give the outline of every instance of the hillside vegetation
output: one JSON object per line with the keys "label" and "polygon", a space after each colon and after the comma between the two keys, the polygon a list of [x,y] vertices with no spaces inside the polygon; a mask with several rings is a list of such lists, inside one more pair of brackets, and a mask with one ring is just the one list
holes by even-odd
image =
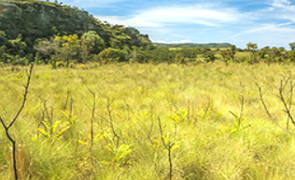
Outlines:
{"label": "hillside vegetation", "polygon": [[147,35],[140,34],[138,30],[130,27],[125,27],[118,25],[113,26],[109,24],[100,22],[100,21],[85,11],[80,10],[77,8],[71,7],[49,2],[30,0],[0,0],[0,48],[2,52],[6,52],[7,56],[2,56],[2,61],[14,61],[12,60],[16,56],[25,57],[32,61],[32,56],[35,56],[36,52],[35,46],[38,39],[50,39],[55,37],[53,36],[76,35],[80,37],[85,33],[90,31],[96,33],[103,42],[103,47],[98,47],[101,49],[110,47],[114,48],[125,49],[139,48],[146,49],[150,48],[152,45]]}

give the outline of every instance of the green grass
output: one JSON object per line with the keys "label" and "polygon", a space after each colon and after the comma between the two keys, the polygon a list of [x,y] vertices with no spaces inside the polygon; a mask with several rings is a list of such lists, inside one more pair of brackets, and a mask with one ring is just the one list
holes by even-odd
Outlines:
{"label": "green grass", "polygon": [[[278,127],[268,119],[261,105],[255,82],[259,83],[263,88],[265,100],[281,126],[285,127],[286,115],[282,112],[283,107],[277,96],[279,81],[283,76],[292,72],[295,65],[235,64],[227,65],[216,63],[185,66],[185,65],[118,64],[102,66],[94,64],[77,66],[73,69],[52,69],[48,66],[36,66],[33,77],[27,105],[12,132],[18,143],[18,159],[19,173],[23,179],[110,179],[132,180],[137,179],[149,180],[167,179],[169,168],[167,151],[162,145],[158,121],[159,117],[162,123],[164,140],[175,143],[172,153],[173,171],[173,179],[226,179],[264,179],[283,180],[295,178],[295,138]],[[2,67],[0,71],[1,115],[5,120],[13,116],[21,100],[26,68]],[[0,133],[0,180],[12,179],[9,144],[1,128]],[[96,108],[94,122],[95,139],[91,151],[90,134],[90,123],[93,100],[90,90],[96,93]],[[236,119],[230,112],[240,114],[240,96],[244,96],[245,104],[241,127],[236,126]],[[52,133],[44,127],[52,128]],[[72,114],[70,111],[72,103]]]}

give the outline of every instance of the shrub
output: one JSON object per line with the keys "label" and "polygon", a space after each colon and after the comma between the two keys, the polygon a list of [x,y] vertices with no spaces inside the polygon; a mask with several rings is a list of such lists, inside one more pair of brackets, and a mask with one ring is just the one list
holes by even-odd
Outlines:
{"label": "shrub", "polygon": [[99,53],[99,58],[100,62],[104,64],[112,62],[123,62],[128,61],[127,57],[127,53],[123,50],[116,49],[112,48],[108,48]]}

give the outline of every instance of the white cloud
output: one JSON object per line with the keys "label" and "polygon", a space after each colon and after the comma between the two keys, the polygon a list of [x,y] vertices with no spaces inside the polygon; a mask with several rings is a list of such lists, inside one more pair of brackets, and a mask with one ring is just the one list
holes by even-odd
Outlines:
{"label": "white cloud", "polygon": [[287,47],[290,42],[295,40],[295,7],[294,3],[290,0],[272,0],[267,8],[261,9],[257,11],[252,11],[252,17],[254,17],[251,22],[247,23],[239,23],[242,27],[240,32],[238,32],[234,35],[231,38],[233,42],[244,45],[246,43],[250,41],[258,43],[260,47],[267,46],[280,46]]}
{"label": "white cloud", "polygon": [[[271,4],[273,6],[271,7],[278,8],[292,8],[292,4],[290,0],[273,0]],[[294,6],[293,7],[294,9]]]}
{"label": "white cloud", "polygon": [[177,25],[186,24],[195,24],[207,26],[218,26],[224,24],[236,22],[244,16],[237,11],[233,9],[224,7],[216,7],[207,5],[192,5],[190,6],[180,6],[160,7],[139,11],[133,15],[129,16],[122,17],[118,16],[96,16],[100,19],[105,20],[113,24],[121,24],[129,26],[142,27],[158,27],[177,24]]}
{"label": "white cloud", "polygon": [[265,24],[257,26],[257,27],[246,30],[237,34],[232,37],[234,42],[240,44],[245,44],[250,41],[254,42],[258,42],[258,43],[260,47],[269,46],[287,47],[290,42],[294,40],[295,36],[295,28],[291,25],[295,24],[290,22],[288,23],[274,24]]}
{"label": "white cloud", "polygon": [[120,24],[135,27],[139,29],[143,32],[149,34],[151,38],[164,40],[166,41],[156,41],[154,42],[173,43],[204,42],[219,42],[221,41],[235,43],[243,47],[245,43],[250,41],[257,42],[261,47],[265,45],[274,46],[287,46],[290,41],[294,41],[295,37],[295,1],[291,0],[268,0],[268,6],[257,10],[243,9],[243,12],[234,7],[226,6],[221,3],[213,4],[203,3],[187,5],[182,4],[163,7],[158,7],[148,8],[143,10],[135,11],[131,15],[119,16],[96,16],[101,20],[107,21],[112,24]]}
{"label": "white cloud", "polygon": [[160,27],[161,25],[155,22],[149,21],[144,20],[138,17],[130,17],[112,16],[96,16],[99,20],[104,21],[106,21],[111,24],[116,25],[116,24],[121,25],[136,27]]}
{"label": "white cloud", "polygon": [[266,15],[272,17],[276,19],[282,19],[291,21],[295,22],[295,5],[289,0],[273,0],[271,4],[270,3],[270,7],[266,12],[262,12]]}
{"label": "white cloud", "polygon": [[239,33],[234,36],[234,37],[238,37],[242,35],[255,33],[264,32],[278,32],[282,33],[295,32],[295,29],[293,27],[289,27],[289,25],[295,24],[290,22],[289,23],[275,24],[263,24],[253,28],[251,28],[245,31]]}

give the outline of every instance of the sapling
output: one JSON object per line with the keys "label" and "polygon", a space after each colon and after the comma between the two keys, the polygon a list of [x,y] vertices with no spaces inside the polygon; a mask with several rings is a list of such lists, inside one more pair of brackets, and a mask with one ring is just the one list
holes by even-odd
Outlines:
{"label": "sapling", "polygon": [[162,125],[162,123],[160,117],[158,117],[158,123],[161,139],[162,144],[163,146],[167,151],[168,158],[169,164],[169,180],[172,180],[173,176],[173,169],[172,152],[173,148],[175,144],[175,143],[170,141],[170,138],[166,143],[163,130]]}
{"label": "sapling", "polygon": [[293,94],[295,83],[294,84],[291,80],[290,82],[290,86],[289,93],[290,97],[289,98],[289,103],[285,96],[284,92],[288,83],[289,83],[289,78],[280,81],[279,93],[279,97],[284,107],[284,110],[288,117],[287,120],[287,128],[288,130],[289,126],[290,119],[292,123],[295,127],[295,120],[292,113],[292,102]]}
{"label": "sapling", "polygon": [[[288,78],[284,80],[281,80],[279,90],[279,98],[282,102],[284,106],[285,110],[284,111],[287,115],[288,117],[287,122],[287,128],[283,128],[279,123],[277,120],[277,118],[271,113],[269,108],[266,103],[263,94],[262,88],[257,82],[256,85],[258,89],[260,101],[267,115],[272,122],[281,129],[287,133],[291,135],[295,135],[295,133],[292,132],[288,130],[289,123],[288,121],[291,120],[292,124],[295,125],[294,122],[293,116],[291,110],[292,100],[291,98],[288,102],[286,99],[284,93],[284,91],[289,80],[288,79],[290,78]],[[294,85],[292,82],[290,85],[290,96],[292,99]]]}
{"label": "sapling", "polygon": [[107,101],[107,105],[106,107],[108,115],[110,128],[112,132],[113,136],[113,141],[114,143],[116,138],[116,147],[118,147],[121,139],[121,137],[120,137],[115,129],[113,119],[112,111],[111,107],[113,102],[108,98]]}
{"label": "sapling", "polygon": [[23,98],[20,106],[18,110],[15,115],[9,123],[6,121],[1,117],[0,116],[0,121],[5,131],[6,136],[11,143],[12,145],[12,163],[15,180],[18,180],[18,176],[17,159],[17,144],[15,138],[11,136],[10,131],[10,129],[14,126],[16,122],[23,110],[26,104],[27,100],[27,98],[31,81],[33,70],[34,65],[32,64],[29,69],[28,74],[27,81],[24,88]]}
{"label": "sapling", "polygon": [[69,100],[71,93],[72,92],[68,90],[67,93],[66,99],[65,103],[63,107],[63,110],[66,110],[68,105]]}
{"label": "sapling", "polygon": [[241,127],[241,122],[243,118],[244,108],[245,100],[244,96],[240,96],[240,100],[239,98],[240,104],[240,111],[239,115],[237,115],[231,111],[229,112],[236,118],[237,122],[237,129],[239,130]]}
{"label": "sapling", "polygon": [[90,152],[92,155],[92,151],[94,140],[94,123],[96,108],[96,96],[95,92],[94,92],[90,90],[89,91],[91,94],[93,98],[92,110],[91,114],[90,123],[90,142],[91,140],[90,145]]}

